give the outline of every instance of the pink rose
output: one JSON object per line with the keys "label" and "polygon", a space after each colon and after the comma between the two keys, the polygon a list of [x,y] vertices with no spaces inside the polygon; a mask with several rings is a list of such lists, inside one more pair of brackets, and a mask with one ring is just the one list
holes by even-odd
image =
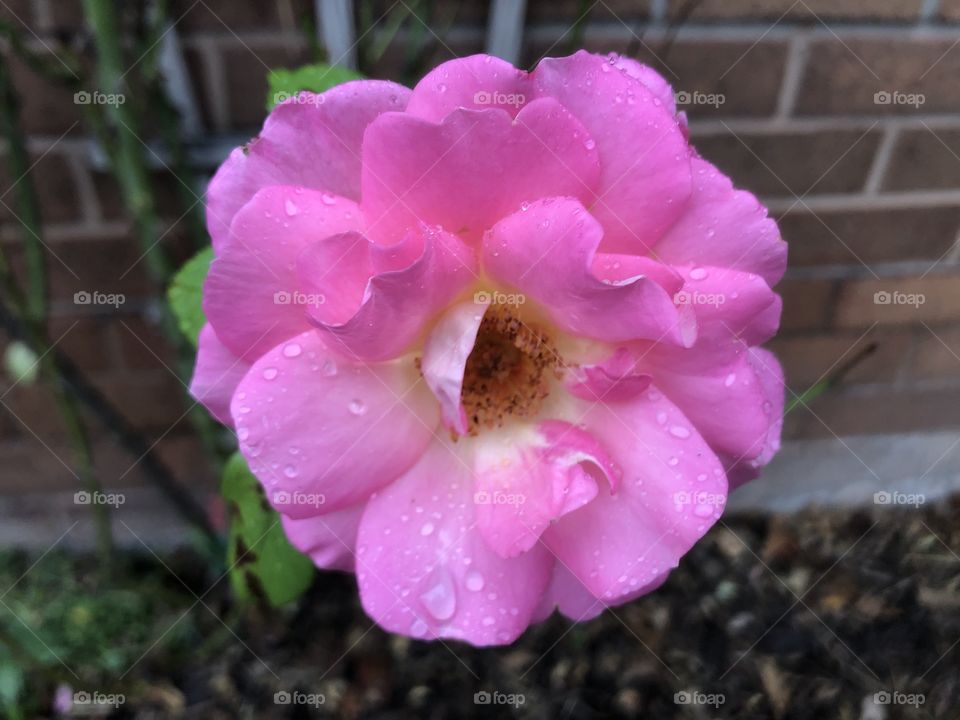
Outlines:
{"label": "pink rose", "polygon": [[580,54],[544,61],[529,75],[493,57],[475,56],[440,65],[411,90],[383,80],[350,82],[320,95],[304,93],[273,110],[258,139],[231,154],[208,187],[208,222],[216,254],[203,292],[206,315],[192,391],[218,419],[236,428],[240,449],[282,518],[289,539],[321,567],[356,572],[363,607],[382,627],[419,638],[458,638],[477,645],[508,643],[556,609],[578,621],[655,589],[722,513],[729,486],[754,476],[778,449],[784,396],[781,370],[773,355],[756,347],[776,333],[782,306],[772,288],[785,272],[786,246],[764,208],[691,149],[668,83],[630,59]]}

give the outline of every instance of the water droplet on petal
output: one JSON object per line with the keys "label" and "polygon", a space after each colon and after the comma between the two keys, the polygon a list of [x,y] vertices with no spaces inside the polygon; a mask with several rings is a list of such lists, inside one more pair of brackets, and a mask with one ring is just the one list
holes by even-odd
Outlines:
{"label": "water droplet on petal", "polygon": [[690,270],[689,275],[691,279],[696,280],[701,280],[707,277],[708,273],[704,268],[700,267],[696,267]]}
{"label": "water droplet on petal", "polygon": [[735,382],[737,377],[735,373],[730,373],[725,379],[724,383],[726,387],[731,387]]}
{"label": "water droplet on petal", "polygon": [[361,416],[365,414],[366,410],[366,406],[360,399],[355,399],[350,402],[348,407],[350,412],[354,415]]}
{"label": "water droplet on petal", "polygon": [[264,379],[269,380],[274,380],[278,375],[278,371],[275,367],[270,367],[263,370],[263,375]]}
{"label": "water droplet on petal", "polygon": [[427,536],[431,535],[434,531],[434,527],[433,523],[427,522],[421,527],[420,532],[421,536]]}
{"label": "water droplet on petal", "polygon": [[332,359],[326,359],[321,367],[321,372],[324,376],[329,377],[335,376],[337,373],[337,367],[336,362]]}
{"label": "water droplet on petal", "polygon": [[456,595],[451,575],[446,568],[440,567],[432,574],[427,590],[420,595],[420,599],[427,611],[435,618],[440,621],[449,620],[454,614],[456,607]]}
{"label": "water droplet on petal", "polygon": [[678,438],[684,439],[690,437],[690,431],[686,428],[682,426],[677,425],[670,428],[670,434]]}
{"label": "water droplet on petal", "polygon": [[465,581],[467,589],[474,592],[477,592],[483,589],[485,581],[482,575],[476,571],[470,571],[467,575]]}
{"label": "water droplet on petal", "polygon": [[300,355],[302,351],[301,346],[297,343],[289,343],[284,347],[283,352],[284,356],[290,358],[294,358]]}
{"label": "water droplet on petal", "polygon": [[288,199],[285,202],[285,211],[287,215],[292,217],[298,214],[299,209],[295,203],[292,200]]}

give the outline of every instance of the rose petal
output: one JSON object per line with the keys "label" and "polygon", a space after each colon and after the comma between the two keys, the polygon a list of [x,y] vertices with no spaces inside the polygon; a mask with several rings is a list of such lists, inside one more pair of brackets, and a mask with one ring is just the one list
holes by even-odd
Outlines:
{"label": "rose petal", "polygon": [[412,362],[369,365],[350,364],[328,350],[315,329],[284,342],[257,360],[237,388],[231,407],[241,450],[251,470],[265,486],[269,500],[279,512],[299,519],[345,508],[367,498],[371,493],[405,472],[418,458],[428,444],[439,419],[435,399],[421,382]]}
{"label": "rose petal", "polygon": [[325,191],[355,200],[360,198],[361,145],[365,128],[383,112],[403,110],[410,92],[407,88],[387,81],[360,81],[341,84],[319,95],[305,92],[277,106],[268,117],[259,136],[242,148],[235,149],[219,169],[210,183],[205,196],[208,228],[217,254],[226,241],[234,215],[261,189],[273,185],[295,185]]}
{"label": "rose petal", "polygon": [[490,549],[476,528],[471,471],[450,445],[436,441],[413,468],[370,500],[361,521],[358,539],[358,579],[363,609],[385,629],[424,639],[455,638],[480,646],[511,643],[525,630],[549,580],[553,560],[540,545],[515,558],[505,559]]}
{"label": "rose petal", "polygon": [[[307,245],[331,235],[361,228],[359,209],[352,201],[311,190],[281,186],[276,186],[260,190],[236,216],[231,227],[231,234],[212,263],[204,288],[203,309],[221,341],[237,355],[252,361],[282,341],[310,328],[306,312],[309,307],[326,302],[328,298],[304,294],[296,272],[296,260]],[[338,295],[330,294],[331,302],[336,303]]]}
{"label": "rose petal", "polygon": [[[604,282],[592,272],[596,251],[601,242],[603,229],[578,201],[566,197],[539,201],[499,222],[487,235],[483,244],[483,266],[493,278],[515,288],[541,304],[554,323],[572,334],[614,342],[643,338],[690,346],[696,335],[695,319],[690,308],[676,308],[669,292],[656,281],[666,274],[658,269],[624,280]],[[653,267],[658,265],[644,259],[643,264]]]}
{"label": "rose petal", "polygon": [[485,231],[505,215],[520,208],[521,204],[556,194],[591,198],[599,170],[596,151],[584,144],[585,130],[558,102],[547,98],[527,104],[514,119],[501,109],[479,111],[456,109],[438,124],[406,114],[392,113],[383,116],[369,126],[364,143],[363,205],[370,227],[370,237],[384,243],[397,242],[408,230],[421,224],[438,225],[470,242],[478,241]]}

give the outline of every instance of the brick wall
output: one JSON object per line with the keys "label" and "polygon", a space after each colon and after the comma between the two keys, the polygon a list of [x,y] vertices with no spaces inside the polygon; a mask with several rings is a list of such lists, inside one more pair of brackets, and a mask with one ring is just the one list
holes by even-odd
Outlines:
{"label": "brick wall", "polygon": [[[924,430],[960,426],[960,83],[960,1],[940,0],[704,0],[700,2],[601,0],[591,10],[582,39],[588,50],[630,52],[660,68],[676,87],[696,101],[687,107],[694,139],[703,154],[768,202],[790,244],[791,269],[781,288],[785,303],[783,333],[773,344],[787,368],[788,383],[797,393],[871,342],[878,350],[846,377],[841,387],[788,419],[789,437]],[[45,224],[53,302],[52,335],[150,438],[183,476],[211,482],[185,420],[185,390],[168,369],[173,361],[153,323],[155,299],[113,180],[92,165],[80,115],[68,92],[54,88],[19,63],[13,63]],[[275,3],[179,0],[171,4],[206,132],[212,137],[254,133],[264,117],[265,69],[300,64],[310,58],[310,42],[303,28],[312,11],[308,0],[281,0]],[[0,460],[5,486],[30,490],[74,487],[75,481],[57,458],[70,459],[46,389],[16,386],[1,398],[9,410],[0,415]],[[82,13],[74,0],[7,0],[0,14],[24,31],[28,46],[43,53],[62,39],[83,46]],[[575,0],[530,0],[523,52],[524,63],[569,51],[570,27],[581,4]],[[433,63],[483,49],[487,9],[481,0],[464,0],[435,50]],[[140,483],[137,467],[98,430],[95,443],[106,484]],[[174,197],[177,179],[158,171],[156,183],[168,230],[161,244],[175,248],[181,237]],[[83,289],[125,293],[127,301],[119,310],[96,313],[72,304],[73,293]],[[21,262],[15,217],[0,205],[0,241],[16,265]],[[396,77],[407,35],[401,31],[377,68],[378,75]],[[923,305],[876,304],[876,292],[915,293],[924,297]],[[14,179],[0,161],[0,194]],[[391,4],[375,2],[375,18]],[[2,200],[13,209],[12,192]]]}

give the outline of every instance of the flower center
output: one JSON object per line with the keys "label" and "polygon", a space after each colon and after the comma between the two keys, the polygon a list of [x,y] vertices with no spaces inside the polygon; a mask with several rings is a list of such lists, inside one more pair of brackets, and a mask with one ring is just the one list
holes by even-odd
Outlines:
{"label": "flower center", "polygon": [[470,435],[477,435],[480,429],[500,427],[509,417],[522,418],[536,415],[548,393],[548,385],[551,373],[558,378],[558,354],[543,331],[524,324],[508,306],[495,306],[489,308],[481,322],[473,349],[466,362],[462,392],[462,402],[466,412]]}

